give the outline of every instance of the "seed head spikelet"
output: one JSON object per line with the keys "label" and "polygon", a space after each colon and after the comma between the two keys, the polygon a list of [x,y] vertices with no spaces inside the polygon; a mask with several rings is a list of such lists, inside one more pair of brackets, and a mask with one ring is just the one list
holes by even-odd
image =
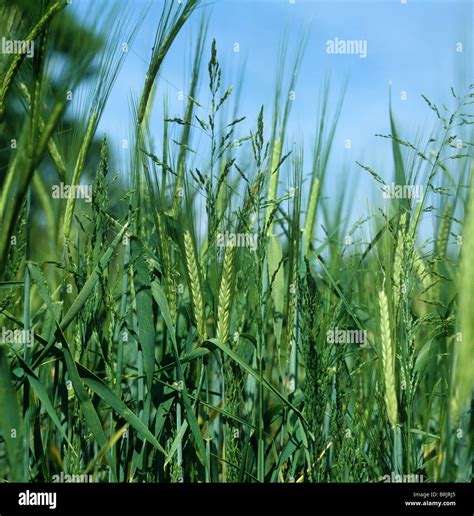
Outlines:
{"label": "seed head spikelet", "polygon": [[219,294],[218,315],[217,336],[224,344],[228,337],[229,332],[230,314],[232,287],[233,266],[235,250],[235,246],[228,246],[225,252],[222,276]]}
{"label": "seed head spikelet", "polygon": [[190,232],[186,230],[184,237],[187,270],[189,276],[192,302],[194,314],[196,320],[197,330],[201,339],[205,339],[204,305],[203,301],[199,276],[199,270],[194,249],[192,238]]}
{"label": "seed head spikelet", "polygon": [[392,344],[390,328],[390,323],[387,297],[384,290],[380,290],[379,295],[380,321],[381,347],[382,349],[382,364],[385,392],[385,402],[388,418],[391,425],[394,426],[397,424],[398,414],[398,409],[395,385],[395,363],[394,350]]}

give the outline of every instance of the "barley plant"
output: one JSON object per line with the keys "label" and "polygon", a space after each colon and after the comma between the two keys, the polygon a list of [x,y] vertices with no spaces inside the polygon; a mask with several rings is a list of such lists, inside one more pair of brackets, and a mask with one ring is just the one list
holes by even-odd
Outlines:
{"label": "barley plant", "polygon": [[[1,35],[36,44],[32,60],[22,54],[0,55],[0,329],[0,481],[51,481],[56,474],[86,475],[95,482],[378,482],[394,475],[418,475],[426,482],[472,480],[474,355],[474,198],[472,194],[473,84],[465,92],[449,90],[445,107],[424,99],[432,118],[432,134],[409,142],[398,132],[393,111],[387,107],[391,130],[373,144],[390,141],[393,167],[377,171],[368,154],[356,167],[380,195],[363,218],[351,224],[347,196],[327,193],[328,165],[343,98],[328,81],[323,86],[312,156],[286,137],[292,98],[305,48],[305,35],[294,55],[282,45],[273,101],[262,100],[259,112],[239,113],[239,82],[232,86],[222,68],[218,43],[208,32],[207,6],[199,0],[163,1],[141,95],[127,99],[132,117],[127,158],[119,175],[110,142],[114,134],[99,134],[98,127],[112,88],[136,36],[145,13],[134,21],[110,3],[93,14],[98,36],[76,26],[66,0],[31,2],[3,2],[0,7]],[[193,42],[191,74],[181,117],[171,117],[157,87],[165,58],[189,18],[203,18]],[[423,186],[421,197],[383,200],[394,171],[397,185]],[[57,57],[67,43],[70,58]],[[161,125],[162,137],[151,129]],[[64,195],[54,197],[60,184]],[[192,149],[199,138],[200,152]]]}

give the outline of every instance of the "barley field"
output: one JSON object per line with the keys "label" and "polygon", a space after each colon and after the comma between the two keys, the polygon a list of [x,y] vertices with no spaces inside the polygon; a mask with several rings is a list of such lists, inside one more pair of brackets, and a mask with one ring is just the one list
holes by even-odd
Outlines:
{"label": "barley field", "polygon": [[[391,131],[373,138],[373,149],[388,149],[385,168],[378,168],[368,148],[352,169],[377,192],[360,217],[350,218],[351,188],[328,191],[332,172],[330,163],[338,120],[344,109],[344,91],[321,79],[319,109],[310,151],[287,135],[293,98],[305,45],[303,33],[293,52],[282,45],[272,98],[258,99],[261,108],[252,113],[240,111],[241,80],[229,81],[219,44],[207,28],[210,14],[201,0],[162,1],[149,46],[147,69],[139,95],[124,98],[123,109],[131,112],[125,157],[119,165],[111,135],[98,130],[108,99],[146,15],[130,18],[109,5],[96,13],[96,35],[78,25],[65,0],[0,3],[0,36],[18,42],[0,55],[0,482],[82,481],[87,482],[472,482],[473,475],[474,426],[474,228],[473,161],[474,85],[467,81],[463,91],[448,87],[443,106],[421,97],[431,128],[412,141],[398,129],[396,112],[387,96],[386,111]],[[159,86],[168,53],[190,19],[199,21],[189,53],[191,65],[181,114],[170,113]]]}

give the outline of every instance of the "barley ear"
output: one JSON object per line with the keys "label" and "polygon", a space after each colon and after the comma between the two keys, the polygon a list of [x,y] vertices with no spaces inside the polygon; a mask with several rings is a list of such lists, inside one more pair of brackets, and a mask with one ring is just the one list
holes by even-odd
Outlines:
{"label": "barley ear", "polygon": [[402,291],[402,287],[404,279],[403,261],[406,250],[405,247],[405,235],[406,215],[406,211],[400,216],[399,229],[397,235],[393,271],[393,278],[395,302],[396,307],[398,307]]}
{"label": "barley ear", "polygon": [[432,283],[430,279],[430,273],[425,264],[423,259],[419,253],[415,252],[413,259],[413,266],[421,282],[422,293],[427,295],[428,300],[430,295],[428,291],[431,287]]}
{"label": "barley ear", "polygon": [[446,255],[450,229],[452,212],[452,206],[448,204],[445,208],[442,218],[442,221],[439,232],[439,237],[437,241],[438,254],[441,259],[445,259]]}
{"label": "barley ear", "polygon": [[380,327],[382,350],[382,365],[385,389],[385,402],[389,421],[392,427],[397,424],[398,412],[397,399],[395,385],[395,360],[394,351],[391,338],[389,313],[388,308],[388,299],[383,289],[379,293],[380,321]]}
{"label": "barley ear", "polygon": [[198,334],[203,341],[206,337],[204,314],[204,307],[200,282],[199,275],[199,270],[192,239],[190,232],[186,230],[184,237],[185,250],[187,270],[190,281],[190,284],[192,303]]}
{"label": "barley ear", "polygon": [[314,178],[312,182],[310,193],[306,218],[303,235],[304,249],[304,255],[306,256],[309,250],[311,242],[313,237],[315,221],[316,212],[319,195],[320,187],[320,181],[318,178]]}
{"label": "barley ear", "polygon": [[235,249],[232,245],[226,248],[224,260],[222,276],[219,293],[218,316],[217,333],[217,337],[222,343],[226,343],[228,337],[229,331],[230,315],[231,301],[232,285],[233,265]]}
{"label": "barley ear", "polygon": [[274,209],[277,196],[279,173],[279,169],[278,167],[281,156],[282,147],[280,139],[276,139],[274,145],[270,170],[269,187],[268,185],[267,202],[268,204],[266,216],[266,225],[268,225],[267,234],[272,234],[273,228],[272,229],[273,224],[271,222],[271,216]]}

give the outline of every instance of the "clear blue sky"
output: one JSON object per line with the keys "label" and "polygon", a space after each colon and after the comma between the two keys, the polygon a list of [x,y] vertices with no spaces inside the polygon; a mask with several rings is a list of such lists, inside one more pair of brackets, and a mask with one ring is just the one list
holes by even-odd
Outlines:
{"label": "clear blue sky", "polygon": [[[197,11],[178,37],[163,66],[154,109],[158,149],[163,94],[169,94],[170,116],[182,116],[185,103],[178,100],[178,90],[187,91],[190,77],[190,63],[201,15],[206,14],[210,18],[206,56],[203,60],[203,91],[196,96],[204,106],[207,101],[207,62],[211,39],[216,38],[219,59],[225,71],[224,86],[233,85],[242,89],[239,114],[254,122],[261,104],[271,111],[279,47],[286,30],[288,37],[290,58],[304,29],[310,30],[299,77],[289,128],[290,141],[300,141],[304,137],[308,171],[310,164],[310,151],[315,132],[317,108],[324,77],[329,74],[332,80],[332,95],[335,100],[346,79],[348,84],[344,105],[334,144],[327,193],[342,184],[346,187],[356,178],[362,178],[359,186],[353,193],[358,203],[365,206],[368,186],[373,184],[354,163],[358,159],[383,172],[388,179],[392,167],[389,142],[373,137],[377,133],[388,133],[388,102],[389,82],[392,86],[393,109],[403,137],[411,139],[421,130],[430,131],[435,120],[420,95],[424,94],[438,104],[451,102],[450,87],[460,90],[473,81],[472,29],[474,25],[473,2],[469,0],[387,0],[327,0],[215,0]],[[146,6],[150,7],[113,90],[100,127],[116,144],[129,135],[129,100],[131,95],[140,96],[163,1],[130,0],[124,3],[131,12],[140,13]],[[364,60],[357,55],[328,55],[325,42],[337,38],[344,40],[367,40],[367,56]],[[74,8],[82,14],[89,8],[89,0],[74,0]],[[239,69],[246,64],[244,84],[238,84]],[[353,141],[349,151],[344,146],[346,139]],[[233,52],[236,41],[240,46],[240,53]],[[463,44],[463,52],[458,52],[458,43]],[[406,100],[401,100],[402,91],[406,92]]]}

